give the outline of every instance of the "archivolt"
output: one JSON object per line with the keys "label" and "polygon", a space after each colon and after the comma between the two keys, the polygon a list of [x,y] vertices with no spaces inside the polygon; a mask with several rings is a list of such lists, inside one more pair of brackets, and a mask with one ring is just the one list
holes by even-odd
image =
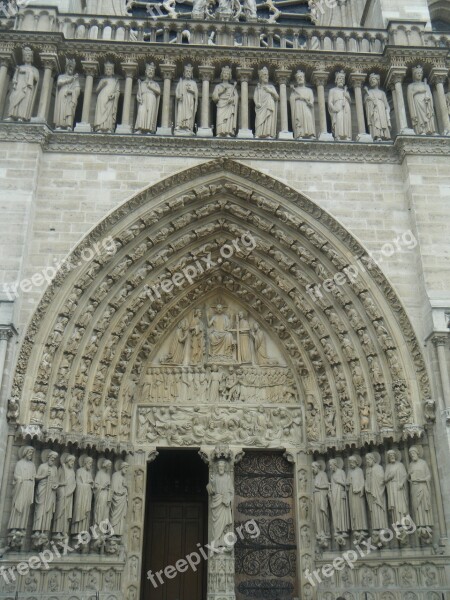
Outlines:
{"label": "archivolt", "polygon": [[[128,445],[131,415],[120,408],[130,378],[138,376],[144,363],[176,321],[200,299],[217,290],[235,297],[276,336],[297,377],[305,414],[305,434],[310,451],[420,434],[424,419],[421,401],[430,399],[428,379],[418,344],[406,315],[393,289],[378,268],[362,269],[365,250],[336,220],[302,195],[271,177],[230,160],[218,160],[185,170],[137,194],[101,222],[74,251],[70,263],[77,264],[83,250],[110,235],[117,249],[113,255],[105,251],[68,273],[61,272],[44,295],[28,329],[17,366],[12,396],[21,401],[20,423],[43,425],[49,438],[70,440],[81,445],[100,443],[106,434],[100,422],[106,406],[121,418],[117,433],[105,441],[110,448]],[[186,264],[210,251],[216,266],[169,298],[149,297],[148,287],[175,274]],[[316,298],[308,289],[358,261],[358,278]],[[218,265],[218,252],[223,242],[248,232],[256,239],[256,248],[244,256],[238,253]],[[98,418],[98,429],[88,428],[88,414]]]}

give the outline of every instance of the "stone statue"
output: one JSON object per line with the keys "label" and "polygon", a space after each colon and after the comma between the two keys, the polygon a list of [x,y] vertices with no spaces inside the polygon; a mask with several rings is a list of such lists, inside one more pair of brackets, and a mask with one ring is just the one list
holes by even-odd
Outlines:
{"label": "stone statue", "polygon": [[193,0],[192,12],[191,19],[197,19],[204,20],[208,13],[208,0]]}
{"label": "stone statue", "polygon": [[111,472],[112,462],[109,460],[101,457],[98,462],[99,469],[94,480],[94,524],[99,525],[108,521],[111,501]]}
{"label": "stone statue", "polygon": [[230,332],[231,326],[230,319],[226,313],[223,305],[218,303],[215,308],[215,314],[212,315],[208,322],[209,332],[209,350],[211,357],[220,358],[229,361],[233,359],[233,352],[235,345],[232,333]]}
{"label": "stone statue", "polygon": [[432,93],[426,79],[423,79],[423,69],[420,65],[412,69],[413,82],[408,85],[407,93],[409,109],[415,133],[419,135],[429,135],[436,134],[435,119],[435,114]]}
{"label": "stone statue", "polygon": [[17,530],[15,529],[24,530],[27,528],[31,506],[34,501],[34,490],[36,473],[36,469],[33,462],[34,452],[34,448],[27,446],[23,446],[19,451],[19,460],[15,466],[13,480],[14,491],[13,492],[12,507],[8,525],[8,529]]}
{"label": "stone statue", "polygon": [[337,86],[330,90],[328,100],[328,107],[331,118],[333,134],[336,140],[348,141],[352,139],[351,99],[350,95],[345,84],[346,77],[344,71],[336,72],[335,82]]}
{"label": "stone statue", "polygon": [[65,73],[58,76],[56,85],[57,89],[57,93],[55,101],[54,120],[55,126],[57,130],[63,130],[72,131],[77,104],[81,89],[78,74],[74,72],[76,63],[74,59],[66,59]]}
{"label": "stone statue", "polygon": [[380,81],[380,75],[373,73],[369,77],[369,81],[370,89],[365,86],[365,97],[364,101],[366,110],[367,120],[371,136],[375,140],[387,140],[391,139],[391,125],[390,108],[386,94],[383,90],[379,89]]}
{"label": "stone statue", "polygon": [[74,493],[76,488],[76,477],[74,469],[75,460],[75,456],[68,454],[61,455],[61,465],[58,470],[58,482],[59,486],[57,490],[56,499],[56,505],[55,516],[52,530],[56,533],[67,535],[70,530],[70,525],[72,518]]}
{"label": "stone statue", "polygon": [[198,104],[198,95],[199,95],[197,83],[192,79],[193,75],[193,67],[188,63],[184,68],[183,76],[179,81],[175,91],[176,103],[176,107],[175,132],[179,132],[187,134],[193,134],[195,120]]}
{"label": "stone statue", "polygon": [[202,313],[201,309],[195,309],[194,312],[193,317],[189,326],[189,330],[191,335],[191,349],[190,364],[202,364],[204,357],[204,347],[205,343],[204,336],[204,330],[202,318]]}
{"label": "stone statue", "polygon": [[216,128],[216,133],[217,137],[233,137],[236,133],[237,128],[238,94],[235,84],[231,83],[232,72],[229,66],[222,67],[221,76],[222,82],[215,87],[212,95],[212,99],[215,103],[217,107]]}
{"label": "stone statue", "polygon": [[311,139],[316,137],[314,107],[314,95],[312,90],[305,85],[305,73],[299,69],[295,75],[296,85],[291,87],[292,89],[290,99],[291,111],[294,134],[294,138],[299,139]]}
{"label": "stone statue", "polygon": [[317,538],[323,541],[330,537],[329,514],[328,499],[328,495],[330,491],[330,484],[326,473],[322,465],[318,462],[312,462],[312,470],[314,477],[314,483],[313,504],[316,533]]}
{"label": "stone statue", "polygon": [[352,532],[363,532],[368,530],[367,516],[365,498],[365,488],[364,475],[360,466],[362,461],[361,457],[354,455],[349,458],[349,471],[347,475],[347,480],[350,516],[350,523]]}
{"label": "stone statue", "polygon": [[256,114],[255,119],[255,136],[258,138],[275,138],[277,130],[277,113],[279,96],[274,85],[269,83],[269,73],[267,67],[263,67],[259,72],[259,82],[256,87],[254,94],[254,98]]}
{"label": "stone statue", "polygon": [[251,363],[252,361],[251,341],[250,340],[251,334],[250,325],[248,319],[241,310],[238,314],[239,343],[239,358],[241,363]]}
{"label": "stone statue", "polygon": [[421,456],[421,450],[418,446],[413,446],[409,449],[410,463],[408,469],[408,474],[410,483],[412,514],[413,520],[418,528],[431,528],[433,525],[433,520],[431,496],[431,474],[428,466],[425,460]]}
{"label": "stone statue", "polygon": [[380,463],[381,459],[380,455],[376,452],[372,452],[367,454],[365,458],[366,464],[366,473],[365,490],[369,509],[372,531],[381,530],[388,528],[385,488],[386,490],[384,470]]}
{"label": "stone statue", "polygon": [[386,454],[388,463],[385,470],[385,480],[387,489],[388,503],[388,509],[390,513],[391,523],[400,523],[402,519],[409,514],[408,501],[408,496],[406,484],[407,480],[407,475],[406,470],[403,464],[400,460],[400,452],[396,450],[389,450]]}
{"label": "stone statue", "polygon": [[79,459],[80,466],[76,473],[76,489],[74,501],[74,508],[71,529],[72,533],[81,533],[89,529],[93,490],[94,483],[92,475],[92,469],[93,459],[83,454]]}
{"label": "stone statue", "polygon": [[337,538],[341,538],[345,537],[349,529],[349,522],[348,501],[346,485],[346,478],[345,473],[338,463],[338,459],[330,459],[329,464],[331,471],[331,482],[329,496],[334,530]]}
{"label": "stone statue", "polygon": [[217,472],[211,476],[210,482],[207,486],[207,490],[210,497],[211,525],[211,541],[215,541],[215,548],[225,547],[229,546],[224,540],[225,535],[233,525],[233,518],[232,509],[234,497],[234,490],[230,474],[227,471],[227,464],[225,460],[220,460],[217,464]]}
{"label": "stone statue", "polygon": [[184,362],[186,350],[186,343],[189,332],[189,325],[187,320],[183,319],[179,324],[173,336],[168,353],[164,360],[164,362],[182,365]]}
{"label": "stone statue", "polygon": [[107,62],[105,65],[105,75],[98,84],[96,92],[98,94],[94,122],[94,130],[98,132],[112,133],[115,128],[120,90],[119,80],[114,74],[114,64]]}
{"label": "stone statue", "polygon": [[265,334],[261,329],[258,323],[254,323],[253,327],[253,331],[251,332],[254,343],[255,356],[255,360],[256,364],[261,365],[267,365],[271,362],[268,356],[267,349],[266,339]]}
{"label": "stone statue", "polygon": [[57,452],[45,450],[41,453],[43,462],[39,467],[36,476],[37,485],[35,497],[35,510],[33,526],[33,531],[42,532],[47,532],[51,530],[52,521],[56,506],[56,493],[59,486],[58,479],[58,470],[55,464],[58,457]]}
{"label": "stone statue", "polygon": [[116,472],[113,474],[111,482],[111,490],[112,496],[111,500],[110,523],[113,530],[113,534],[118,536],[123,535],[125,527],[125,519],[127,514],[128,502],[128,492],[127,475],[129,464],[123,461],[119,461],[116,465]]}
{"label": "stone statue", "polygon": [[12,81],[12,91],[9,99],[8,116],[7,120],[21,122],[30,120],[33,111],[39,79],[39,72],[37,68],[33,66],[33,52],[29,47],[24,47],[22,54],[24,63],[16,68]]}
{"label": "stone statue", "polygon": [[155,71],[155,67],[154,63],[146,64],[145,73],[145,78],[138,81],[138,88],[137,99],[138,105],[137,117],[135,125],[135,133],[139,134],[144,133],[156,133],[157,119],[159,107],[161,92],[159,84],[154,81]]}
{"label": "stone statue", "polygon": [[257,7],[256,0],[244,0],[243,3],[243,10],[245,18],[248,21],[252,21],[257,20]]}

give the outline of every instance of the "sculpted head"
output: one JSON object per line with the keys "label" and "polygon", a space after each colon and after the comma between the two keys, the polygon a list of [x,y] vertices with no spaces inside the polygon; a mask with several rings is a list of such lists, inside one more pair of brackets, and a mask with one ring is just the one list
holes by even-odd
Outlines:
{"label": "sculpted head", "polygon": [[369,83],[372,88],[376,88],[379,86],[380,82],[380,75],[375,73],[371,73],[369,77]]}
{"label": "sculpted head", "polygon": [[343,87],[345,86],[346,76],[344,71],[339,71],[338,73],[337,71],[335,78],[335,82],[338,87]]}
{"label": "sculpted head", "polygon": [[259,71],[259,79],[260,83],[264,83],[262,84],[268,83],[269,79],[269,72],[267,68],[268,67],[264,67],[260,70]]}
{"label": "sculpted head", "polygon": [[226,464],[224,460],[219,460],[217,468],[219,475],[223,475],[225,473],[226,469]]}
{"label": "sculpted head", "polygon": [[147,77],[152,79],[155,75],[155,65],[152,61],[152,63],[147,63],[145,69],[145,73]]}
{"label": "sculpted head", "polygon": [[222,304],[221,305],[220,303],[216,305],[216,313],[221,314],[224,312],[224,308]]}
{"label": "sculpted head", "polygon": [[121,467],[120,469],[123,475],[126,475],[128,471],[129,467],[129,465],[126,461],[122,462]]}
{"label": "sculpted head", "polygon": [[110,460],[106,459],[103,462],[101,467],[103,471],[107,472],[110,471],[111,467],[112,467],[112,463]]}
{"label": "sculpted head", "polygon": [[184,78],[189,79],[191,79],[193,76],[193,68],[191,64],[188,64],[184,66],[184,70],[183,72],[184,74]]}
{"label": "sculpted head", "polygon": [[64,464],[69,468],[73,468],[75,463],[75,456],[71,455],[69,455],[65,457]]}
{"label": "sculpted head", "polygon": [[314,475],[316,475],[321,471],[321,467],[319,463],[317,462],[313,462],[312,465],[312,471]]}
{"label": "sculpted head", "polygon": [[329,462],[330,469],[334,472],[338,469],[337,461],[335,459],[331,459]]}
{"label": "sculpted head", "polygon": [[409,455],[412,461],[415,462],[419,459],[420,456],[418,448],[416,446],[412,446],[409,450]]}
{"label": "sculpted head", "polygon": [[114,64],[110,62],[106,62],[105,65],[105,76],[110,77],[114,75]]}
{"label": "sculpted head", "polygon": [[418,65],[412,69],[412,74],[414,82],[415,81],[422,81],[423,77],[423,67],[420,65]]}
{"label": "sculpted head", "polygon": [[92,457],[86,457],[84,462],[84,466],[87,471],[90,471],[92,467],[93,461]]}
{"label": "sculpted head", "polygon": [[30,47],[24,47],[22,53],[23,60],[25,64],[31,64],[33,61],[33,56],[34,58],[33,52]]}
{"label": "sculpted head", "polygon": [[353,456],[349,457],[349,466],[351,469],[355,469],[358,465],[358,460],[356,456]]}
{"label": "sculpted head", "polygon": [[387,453],[387,458],[389,463],[395,463],[397,460],[397,456],[395,450],[389,450]]}
{"label": "sculpted head", "polygon": [[35,451],[33,447],[29,446],[27,447],[25,447],[23,451],[23,458],[29,461],[32,461],[33,459],[34,453]]}
{"label": "sculpted head", "polygon": [[304,85],[305,83],[305,74],[302,70],[298,70],[296,73],[295,77],[296,83],[300,85]]}
{"label": "sculpted head", "polygon": [[232,77],[232,72],[230,67],[228,66],[224,66],[221,71],[221,79],[224,81],[230,81]]}
{"label": "sculpted head", "polygon": [[58,456],[57,452],[51,451],[48,456],[48,460],[47,461],[50,466],[54,465]]}
{"label": "sculpted head", "polygon": [[366,462],[366,464],[368,467],[372,467],[375,463],[374,455],[372,453],[368,453],[365,458]]}

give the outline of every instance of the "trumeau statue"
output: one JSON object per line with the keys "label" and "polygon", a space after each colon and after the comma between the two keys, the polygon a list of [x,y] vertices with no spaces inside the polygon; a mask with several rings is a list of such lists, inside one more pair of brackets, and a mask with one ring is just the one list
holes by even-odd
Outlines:
{"label": "trumeau statue", "polygon": [[194,126],[198,103],[198,97],[199,95],[197,83],[192,79],[193,75],[193,67],[189,64],[184,66],[183,76],[179,81],[177,85],[175,94],[176,102],[176,107],[175,132],[190,134],[194,134]]}
{"label": "trumeau statue", "polygon": [[291,111],[294,134],[294,138],[299,139],[310,139],[315,138],[316,134],[315,126],[314,103],[314,95],[312,90],[305,85],[305,72],[298,70],[295,76],[296,84],[291,86],[292,91],[290,97]]}
{"label": "trumeau statue", "polygon": [[114,74],[114,64],[107,62],[105,65],[105,76],[99,81],[96,92],[98,93],[94,123],[94,130],[98,132],[104,132],[109,133],[113,132],[115,128],[120,90],[119,79]]}
{"label": "trumeau statue", "polygon": [[312,462],[312,470],[314,477],[314,492],[313,499],[314,515],[317,539],[322,541],[322,543],[327,543],[326,540],[330,537],[329,516],[328,496],[330,489],[330,484],[323,465],[318,462]]}
{"label": "trumeau statue", "polygon": [[391,523],[398,523],[409,514],[407,484],[407,473],[403,464],[400,460],[400,451],[391,449],[386,454],[388,462],[385,471],[385,480],[387,489],[388,503],[388,508],[390,515]]}
{"label": "trumeau statue", "polygon": [[79,460],[80,466],[76,473],[76,489],[74,501],[74,509],[71,527],[72,533],[81,533],[89,529],[93,491],[94,481],[92,475],[92,468],[93,460],[90,456],[82,455]]}
{"label": "trumeau statue", "polygon": [[269,83],[269,73],[267,67],[263,67],[259,72],[259,81],[254,92],[255,112],[255,136],[258,138],[275,138],[277,131],[277,120],[279,96],[274,85]]}
{"label": "trumeau statue", "polygon": [[413,511],[412,517],[414,522],[418,528],[431,528],[433,525],[433,519],[431,497],[431,474],[428,466],[425,460],[421,456],[421,448],[417,446],[412,446],[409,450],[410,461],[408,469],[408,474],[410,483],[412,511]]}
{"label": "trumeau statue", "polygon": [[116,470],[112,477],[111,484],[111,491],[112,495],[111,500],[110,522],[114,535],[121,536],[125,531],[125,521],[128,505],[128,495],[127,474],[129,465],[126,462],[119,460],[115,466]]}
{"label": "trumeau statue", "polygon": [[98,461],[98,465],[99,469],[95,477],[94,484],[94,524],[98,526],[103,523],[107,522],[109,518],[110,505],[111,501],[111,474],[112,462],[109,460],[101,457]]}
{"label": "trumeau statue", "polygon": [[380,140],[387,140],[391,139],[391,125],[390,108],[386,94],[383,90],[379,89],[380,79],[380,75],[373,73],[369,76],[370,89],[365,86],[365,99],[364,99],[368,124],[371,136],[375,141]]}
{"label": "trumeau statue", "polygon": [[20,458],[15,467],[13,481],[14,488],[12,504],[12,508],[8,525],[8,529],[16,529],[23,530],[27,528],[31,506],[34,501],[34,490],[36,473],[36,469],[33,461],[34,453],[34,448],[28,446],[20,448],[19,455]]}
{"label": "trumeau statue", "polygon": [[39,72],[37,68],[33,66],[33,52],[28,46],[23,49],[23,64],[16,68],[12,81],[12,91],[9,99],[8,116],[7,120],[22,121],[29,121],[32,115],[39,79]]}
{"label": "trumeau statue", "polygon": [[56,493],[59,486],[58,479],[58,470],[55,464],[58,457],[58,453],[51,451],[43,451],[42,456],[43,463],[38,468],[36,476],[37,485],[35,499],[35,511],[33,525],[33,531],[46,532],[50,531],[53,517],[56,506]]}
{"label": "trumeau statue", "polygon": [[70,530],[70,525],[72,518],[74,493],[76,488],[76,475],[74,470],[75,456],[68,454],[61,455],[61,465],[58,470],[58,482],[59,486],[57,490],[56,499],[56,507],[53,528],[53,532],[67,535]]}
{"label": "trumeau statue", "polygon": [[364,493],[365,489],[364,475],[360,466],[362,461],[360,456],[351,456],[348,461],[349,465],[349,470],[347,476],[348,496],[349,500],[350,518],[350,527],[353,532],[360,532],[367,531],[368,527],[365,497]]}
{"label": "trumeau statue", "polygon": [[232,480],[227,468],[227,463],[224,459],[217,462],[216,472],[211,477],[210,481],[207,486],[207,490],[210,497],[211,525],[211,541],[215,541],[215,548],[225,547],[229,546],[224,540],[224,536],[233,526],[233,518],[232,509],[234,498],[234,490]]}
{"label": "trumeau statue", "polygon": [[435,115],[432,92],[427,80],[423,78],[423,69],[420,65],[412,69],[413,81],[408,87],[407,93],[409,109],[415,133],[422,135],[431,135],[436,133],[435,120]]}
{"label": "trumeau statue", "polygon": [[65,73],[58,76],[56,87],[57,87],[57,93],[55,101],[54,122],[57,130],[65,130],[72,131],[77,104],[81,89],[78,74],[75,73],[75,60],[67,58],[66,61]]}
{"label": "trumeau statue", "polygon": [[137,99],[138,105],[137,117],[135,125],[135,133],[155,133],[157,125],[157,119],[161,93],[159,84],[154,81],[155,71],[155,67],[154,63],[146,64],[145,75],[144,79],[138,81],[138,88]]}
{"label": "trumeau statue", "polygon": [[380,530],[388,528],[386,501],[385,490],[386,490],[384,470],[380,463],[381,459],[380,455],[376,452],[372,452],[367,454],[365,458],[366,464],[366,472],[365,489],[369,510],[372,530]]}
{"label": "trumeau statue", "polygon": [[232,137],[236,134],[237,126],[238,101],[239,97],[237,92],[236,85],[231,83],[232,72],[229,66],[222,67],[221,76],[222,82],[215,87],[213,91],[212,98],[217,107],[216,130],[217,137]]}
{"label": "trumeau statue", "polygon": [[333,527],[339,544],[346,537],[349,529],[349,516],[346,475],[344,471],[341,467],[341,459],[330,459],[329,464],[331,471],[331,483],[329,497],[333,522]]}
{"label": "trumeau statue", "polygon": [[331,118],[333,134],[336,140],[352,140],[351,99],[345,83],[346,77],[344,71],[336,72],[335,82],[337,86],[330,90],[328,100],[328,107]]}

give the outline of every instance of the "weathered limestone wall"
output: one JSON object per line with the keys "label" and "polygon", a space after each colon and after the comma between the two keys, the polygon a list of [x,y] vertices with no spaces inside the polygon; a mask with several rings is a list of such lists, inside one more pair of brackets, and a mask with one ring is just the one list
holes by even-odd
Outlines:
{"label": "weathered limestone wall", "polygon": [[417,21],[426,23],[428,28],[431,27],[429,9],[427,0],[408,0],[407,2],[403,0],[366,0],[366,3],[362,26],[372,28],[385,28],[390,21],[406,20],[407,21]]}

